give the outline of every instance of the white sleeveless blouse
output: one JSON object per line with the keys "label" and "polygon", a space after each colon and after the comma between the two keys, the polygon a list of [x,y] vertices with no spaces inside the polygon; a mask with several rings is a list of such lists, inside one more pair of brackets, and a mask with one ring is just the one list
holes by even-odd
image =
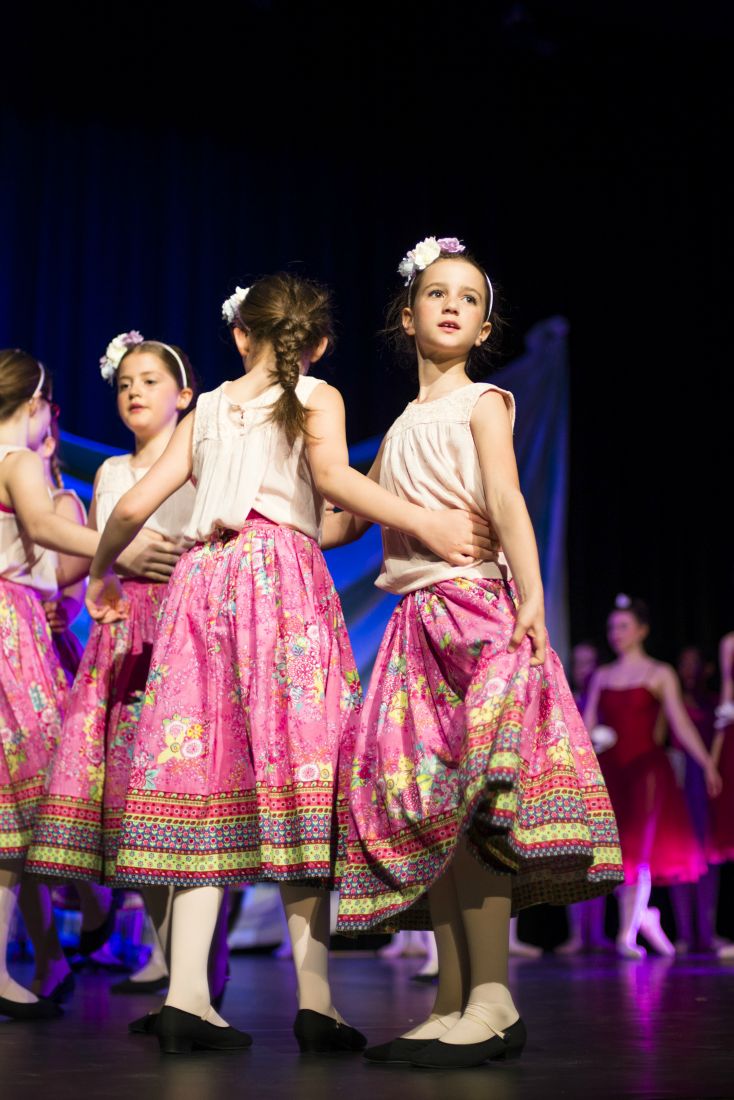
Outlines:
{"label": "white sleeveless blouse", "polygon": [[[380,484],[394,494],[415,504],[432,509],[461,508],[486,516],[487,510],[480,464],[470,425],[473,408],[480,396],[491,390],[502,393],[514,427],[515,403],[512,393],[488,383],[475,383],[455,390],[441,398],[421,404],[410,403],[390,428],[385,438],[380,471]],[[400,531],[383,528],[383,566],[375,583],[378,587],[400,595],[455,577],[506,579],[510,576],[507,560],[501,552],[492,560],[469,566],[453,566],[441,560],[418,541]]]}
{"label": "white sleeveless blouse", "polygon": [[[109,457],[100,467],[95,495],[97,531],[102,532],[114,508],[124,493],[138,483],[147,472],[147,468],[135,468],[131,466],[132,454]],[[173,542],[180,537],[190,520],[195,500],[195,490],[191,482],[187,482],[164,502],[145,523],[145,527],[153,530]]]}
{"label": "white sleeveless blouse", "polygon": [[[224,385],[200,396],[196,405],[192,450],[192,465],[196,488],[196,500],[192,517],[184,532],[188,538],[203,542],[218,528],[240,531],[249,512],[254,510],[276,523],[291,527],[319,541],[323,519],[324,501],[314,483],[301,436],[290,449],[282,429],[269,420],[272,406],[283,391],[279,384],[274,385],[252,400],[240,405],[228,398]],[[296,387],[296,394],[304,406],[322,379],[301,376]]]}
{"label": "white sleeveless blouse", "polygon": [[[59,556],[53,551],[39,546],[31,541],[18,522],[15,512],[0,510],[0,577],[12,582],[33,589],[40,598],[45,599],[53,596],[57,590],[56,572]],[[0,462],[10,453],[30,449],[22,447],[2,444],[0,448]]]}

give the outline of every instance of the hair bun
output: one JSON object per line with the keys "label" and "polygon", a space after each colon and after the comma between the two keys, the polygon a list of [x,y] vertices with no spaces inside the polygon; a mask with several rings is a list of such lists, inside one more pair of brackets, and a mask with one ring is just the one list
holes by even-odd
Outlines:
{"label": "hair bun", "polygon": [[628,610],[632,605],[632,600],[626,593],[619,593],[615,598],[614,607],[619,610]]}

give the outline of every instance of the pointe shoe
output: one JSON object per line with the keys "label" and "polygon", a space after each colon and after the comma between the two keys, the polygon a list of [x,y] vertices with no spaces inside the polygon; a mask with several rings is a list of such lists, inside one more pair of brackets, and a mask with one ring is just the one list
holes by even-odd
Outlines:
{"label": "pointe shoe", "polygon": [[53,1019],[63,1016],[63,1010],[58,1004],[46,998],[39,998],[36,1002],[26,1003],[17,1002],[4,997],[0,997],[0,1015],[19,1021],[32,1021]]}
{"label": "pointe shoe", "polygon": [[667,957],[675,956],[675,948],[661,927],[659,909],[654,908],[647,908],[640,923],[640,931],[654,949],[660,954]]}
{"label": "pointe shoe", "polygon": [[618,937],[615,943],[615,948],[616,952],[619,957],[637,961],[644,959],[647,953],[643,947],[635,942],[632,943],[622,937]]}
{"label": "pointe shoe", "polygon": [[210,1023],[198,1016],[165,1004],[158,1014],[155,1025],[155,1032],[162,1052],[173,1054],[189,1054],[195,1050],[234,1051],[248,1049],[252,1044],[252,1037],[248,1034],[231,1027],[221,1027]]}
{"label": "pointe shoe", "polygon": [[[565,941],[554,948],[554,954],[561,956],[573,956],[584,952],[584,943],[582,939],[578,938],[570,938]],[[512,954],[512,949],[509,953]]]}
{"label": "pointe shoe", "polygon": [[361,1032],[333,1018],[311,1010],[299,1010],[294,1023],[294,1034],[299,1046],[301,1053],[355,1053],[362,1052],[367,1044],[366,1038]]}
{"label": "pointe shoe", "polygon": [[436,1039],[419,1051],[410,1060],[412,1065],[421,1068],[448,1069],[462,1069],[478,1066],[489,1060],[508,1060],[520,1057],[526,1043],[527,1033],[524,1023],[520,1017],[514,1024],[483,1042],[468,1044],[449,1044]]}

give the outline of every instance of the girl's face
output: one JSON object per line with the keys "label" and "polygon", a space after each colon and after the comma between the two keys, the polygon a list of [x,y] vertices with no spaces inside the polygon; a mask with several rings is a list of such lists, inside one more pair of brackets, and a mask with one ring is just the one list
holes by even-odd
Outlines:
{"label": "girl's face", "polygon": [[649,632],[649,627],[639,622],[633,612],[622,610],[614,610],[607,620],[607,636],[610,647],[615,654],[620,655],[630,651],[643,644]]}
{"label": "girl's face", "polygon": [[186,408],[191,399],[189,390],[181,390],[160,358],[151,352],[132,352],[125,356],[118,371],[117,384],[117,404],[119,414],[124,424],[139,439],[151,438],[178,416],[178,412]]}
{"label": "girl's face", "polygon": [[488,292],[486,281],[480,271],[472,264],[463,260],[438,259],[422,273],[411,308],[403,310],[403,324],[406,332],[415,337],[418,348],[425,357],[439,360],[466,357],[474,346],[479,346],[491,333],[491,325],[486,319]]}

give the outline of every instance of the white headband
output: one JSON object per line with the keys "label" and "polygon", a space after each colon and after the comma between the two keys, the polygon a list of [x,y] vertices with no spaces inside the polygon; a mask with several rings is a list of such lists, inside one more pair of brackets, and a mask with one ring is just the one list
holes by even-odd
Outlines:
{"label": "white headband", "polygon": [[[462,254],[466,249],[462,242],[456,238],[443,238],[429,237],[417,243],[405,256],[398,267],[398,272],[404,277],[408,291],[408,302],[412,301],[411,288],[418,273],[423,271],[443,254]],[[494,294],[492,284],[488,275],[484,272],[489,294],[486,321],[492,313]]]}
{"label": "white headband", "polygon": [[188,380],[185,368],[182,360],[180,356],[173,347],[161,341],[152,341],[167,350],[175,359],[179,367],[182,384],[182,388],[188,388],[190,384]]}
{"label": "white headband", "polygon": [[33,393],[31,396],[30,400],[40,395],[42,389],[44,385],[46,376],[45,373],[45,369],[43,365],[40,361],[37,361],[40,372],[39,380]]}

